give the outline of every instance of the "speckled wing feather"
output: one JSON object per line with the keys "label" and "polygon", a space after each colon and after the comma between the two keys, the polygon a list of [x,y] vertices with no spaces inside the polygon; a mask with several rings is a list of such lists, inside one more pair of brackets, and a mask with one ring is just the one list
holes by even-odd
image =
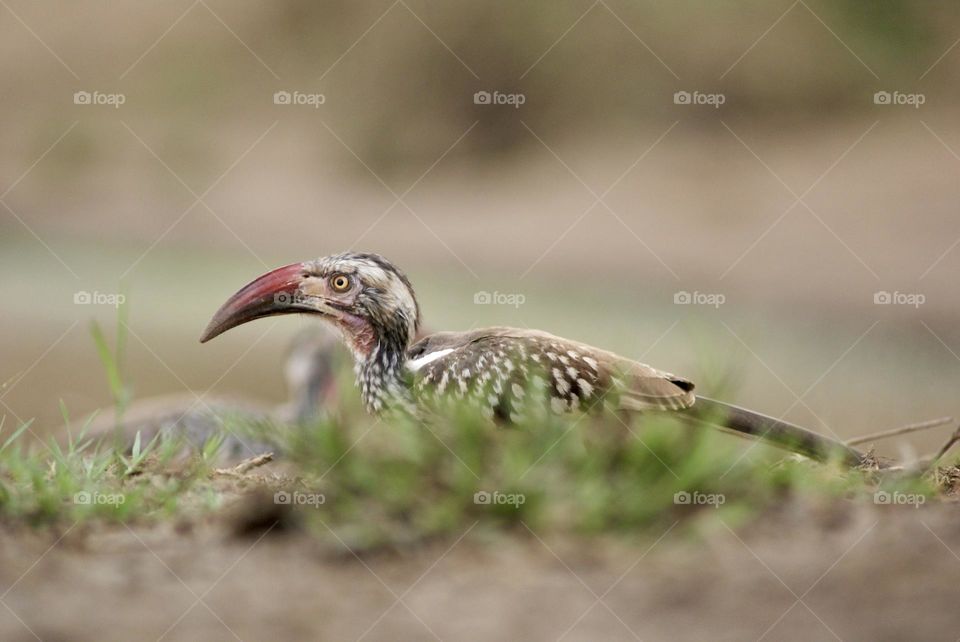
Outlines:
{"label": "speckled wing feather", "polygon": [[[412,346],[408,354],[408,365],[414,374],[416,393],[428,399],[457,398],[479,403],[484,412],[515,422],[524,416],[533,403],[547,405],[555,413],[589,410],[608,394],[613,393],[619,408],[626,410],[677,410],[690,407],[695,400],[692,382],[606,351],[539,331],[508,328],[489,328],[464,333],[444,332],[431,335]],[[541,390],[544,398],[532,402],[526,395]]]}

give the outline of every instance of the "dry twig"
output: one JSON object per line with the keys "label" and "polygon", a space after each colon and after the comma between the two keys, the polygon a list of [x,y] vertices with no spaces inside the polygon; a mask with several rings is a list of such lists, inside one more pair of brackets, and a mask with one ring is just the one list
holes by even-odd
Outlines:
{"label": "dry twig", "polygon": [[953,417],[942,417],[937,419],[911,424],[893,429],[848,440],[844,443],[848,445],[856,445],[900,435],[916,432],[944,425],[954,421]]}
{"label": "dry twig", "polygon": [[931,465],[940,460],[952,446],[960,440],[960,425],[951,435],[947,441],[936,454],[931,461]]}
{"label": "dry twig", "polygon": [[214,475],[221,475],[233,477],[241,477],[251,470],[264,465],[272,461],[274,457],[273,452],[269,452],[246,459],[235,466],[231,468],[215,469],[213,472]]}

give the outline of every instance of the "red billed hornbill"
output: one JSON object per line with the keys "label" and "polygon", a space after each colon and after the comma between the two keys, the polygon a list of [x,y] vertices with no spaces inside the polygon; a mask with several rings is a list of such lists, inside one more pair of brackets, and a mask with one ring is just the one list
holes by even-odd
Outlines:
{"label": "red billed hornbill", "polygon": [[757,438],[817,460],[839,460],[850,466],[861,465],[865,456],[846,445],[794,425],[741,408],[695,395],[692,381],[600,349],[543,332],[500,327],[463,332],[439,332],[415,341],[421,315],[412,285],[405,274],[380,255],[348,252],[278,268],[254,280],[231,297],[216,313],[200,339],[203,343],[234,327],[259,318],[281,314],[302,313],[319,315],[335,326],[354,355],[357,380],[363,402],[371,414],[395,408],[417,414],[419,406],[443,397],[460,398],[479,405],[485,413],[505,421],[519,421],[537,406],[558,413],[601,408],[601,399],[613,399],[619,411],[672,411],[697,422]]}
{"label": "red billed hornbill", "polygon": [[129,453],[137,439],[142,443],[148,443],[159,435],[183,439],[188,451],[201,451],[208,441],[223,434],[223,441],[217,453],[219,461],[228,462],[279,449],[281,444],[265,441],[260,434],[239,434],[234,430],[223,430],[228,425],[254,428],[278,422],[287,425],[308,425],[323,415],[325,408],[334,405],[338,396],[338,374],[346,357],[335,336],[326,327],[308,326],[297,333],[288,349],[283,371],[287,386],[288,398],[284,404],[272,407],[265,404],[227,396],[200,396],[192,392],[138,399],[120,413],[114,408],[99,411],[86,428],[86,434],[96,441],[113,442]]}

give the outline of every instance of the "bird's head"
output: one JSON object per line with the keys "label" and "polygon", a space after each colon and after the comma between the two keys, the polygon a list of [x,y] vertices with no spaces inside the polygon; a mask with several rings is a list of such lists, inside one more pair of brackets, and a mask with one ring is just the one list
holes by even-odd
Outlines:
{"label": "bird's head", "polygon": [[201,337],[201,342],[205,342],[234,327],[259,318],[283,314],[302,313],[319,315],[339,329],[358,360],[366,360],[377,347],[403,351],[412,341],[419,325],[419,309],[412,286],[404,273],[378,254],[344,253],[279,268],[265,274],[245,286],[226,301],[216,313]]}

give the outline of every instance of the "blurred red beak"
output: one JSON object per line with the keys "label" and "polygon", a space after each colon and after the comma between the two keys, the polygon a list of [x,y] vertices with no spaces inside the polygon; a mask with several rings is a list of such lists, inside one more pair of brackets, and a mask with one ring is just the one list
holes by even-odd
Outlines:
{"label": "blurred red beak", "polygon": [[299,303],[299,287],[304,277],[304,263],[295,263],[274,270],[261,276],[244,287],[226,301],[216,313],[201,336],[200,341],[204,343],[232,328],[256,319],[281,314],[309,311],[309,307]]}

